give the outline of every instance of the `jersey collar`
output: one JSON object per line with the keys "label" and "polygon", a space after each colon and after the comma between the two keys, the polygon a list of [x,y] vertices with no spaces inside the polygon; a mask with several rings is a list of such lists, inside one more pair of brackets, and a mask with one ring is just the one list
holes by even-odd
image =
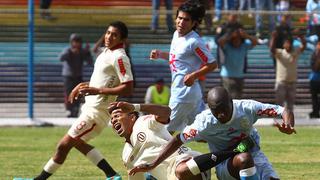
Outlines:
{"label": "jersey collar", "polygon": [[232,115],[230,120],[226,123],[225,124],[229,125],[230,124],[234,121],[235,117],[236,111],[235,103],[232,101],[233,106],[233,110]]}

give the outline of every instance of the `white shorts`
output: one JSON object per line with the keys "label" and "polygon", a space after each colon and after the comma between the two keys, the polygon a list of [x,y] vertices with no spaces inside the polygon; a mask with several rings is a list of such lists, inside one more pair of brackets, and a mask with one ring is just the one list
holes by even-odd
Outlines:
{"label": "white shorts", "polygon": [[90,107],[89,108],[84,106],[83,105],[82,110],[82,111],[79,117],[78,118],[72,125],[68,131],[68,135],[72,137],[73,138],[79,138],[83,140],[84,141],[88,141],[94,138],[99,135],[106,126],[111,118],[110,114],[107,111],[107,109],[98,109]]}
{"label": "white shorts", "polygon": [[[256,169],[257,169],[257,174],[260,180],[269,180],[271,176],[272,177],[275,178],[279,178],[277,174],[273,169],[272,165],[271,164],[268,160],[264,153],[260,151],[256,151],[251,154],[253,156]],[[216,172],[217,178],[222,180],[226,179],[231,180],[237,180],[229,174],[228,167],[228,162],[230,158],[222,162],[217,166],[216,167]]]}
{"label": "white shorts", "polygon": [[192,124],[194,121],[197,114],[198,114],[205,109],[205,106],[203,101],[202,99],[194,103],[170,103],[169,106],[171,109],[170,122],[167,126],[167,130],[170,132],[171,131],[181,131],[188,125]]}

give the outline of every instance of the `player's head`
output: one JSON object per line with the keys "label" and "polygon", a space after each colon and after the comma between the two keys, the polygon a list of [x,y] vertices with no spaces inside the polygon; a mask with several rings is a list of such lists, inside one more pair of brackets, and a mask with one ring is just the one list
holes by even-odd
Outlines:
{"label": "player's head", "polygon": [[112,22],[108,25],[105,36],[105,46],[110,49],[114,48],[116,46],[125,42],[128,36],[128,31],[127,27],[123,22],[119,21],[116,21]]}
{"label": "player's head", "polygon": [[82,38],[79,34],[73,33],[72,33],[69,38],[70,43],[72,48],[80,49],[82,46]]}
{"label": "player's head", "polygon": [[283,47],[286,51],[290,52],[292,49],[293,39],[289,37],[287,39],[286,37],[283,41]]}
{"label": "player's head", "polygon": [[221,87],[214,87],[216,88],[212,88],[208,93],[208,95],[207,99],[208,105],[212,113],[217,119],[219,122],[224,123],[228,122],[231,119],[233,108],[232,98],[231,97],[225,88]]}
{"label": "player's head", "polygon": [[111,121],[112,127],[120,137],[130,138],[130,136],[132,132],[132,128],[136,120],[139,116],[138,112],[133,112],[127,113],[123,112],[121,108],[114,106],[109,108],[109,112],[111,115]]}
{"label": "player's head", "polygon": [[196,0],[189,0],[185,2],[178,7],[176,15],[176,28],[179,34],[179,35],[183,36],[190,32],[191,30],[195,30],[201,22],[203,18],[205,15],[205,9],[203,5],[201,4]]}

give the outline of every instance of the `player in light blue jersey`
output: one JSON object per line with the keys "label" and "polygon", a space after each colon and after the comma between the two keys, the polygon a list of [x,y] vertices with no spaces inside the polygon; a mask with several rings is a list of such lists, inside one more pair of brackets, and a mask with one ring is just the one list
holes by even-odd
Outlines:
{"label": "player in light blue jersey", "polygon": [[[292,112],[278,105],[266,104],[251,100],[232,100],[226,89],[221,87],[215,87],[208,92],[208,103],[209,109],[204,111],[197,116],[193,124],[185,128],[182,133],[173,138],[156,159],[150,164],[146,164],[138,166],[131,170],[131,174],[153,168],[159,163],[185,142],[203,140],[208,142],[211,153],[194,158],[194,163],[188,163],[189,169],[194,169],[193,173],[198,173],[206,168],[210,168],[216,165],[216,173],[218,179],[229,180],[237,179],[246,180],[248,179],[253,180],[260,179],[264,180],[275,179],[280,179],[273,169],[267,158],[259,148],[260,138],[258,132],[253,126],[257,119],[264,117],[281,117],[283,120],[282,124],[274,123],[282,133],[289,134],[295,133],[294,124],[294,116]],[[255,141],[255,145],[251,148],[249,152],[245,152],[234,155],[217,165],[216,161],[218,160],[216,155],[228,149],[231,149],[239,143],[243,138],[248,138]]]}
{"label": "player in light blue jersey", "polygon": [[189,0],[178,7],[176,18],[176,27],[171,44],[170,52],[165,52],[158,50],[152,50],[150,54],[150,59],[156,59],[161,58],[169,61],[172,77],[171,95],[169,105],[172,110],[171,116],[171,120],[167,128],[170,132],[181,131],[186,125],[190,125],[194,120],[195,116],[205,108],[202,98],[202,93],[198,78],[214,70],[217,66],[216,61],[197,32],[195,31],[197,27],[201,22],[205,14],[205,8],[200,4],[195,1]]}

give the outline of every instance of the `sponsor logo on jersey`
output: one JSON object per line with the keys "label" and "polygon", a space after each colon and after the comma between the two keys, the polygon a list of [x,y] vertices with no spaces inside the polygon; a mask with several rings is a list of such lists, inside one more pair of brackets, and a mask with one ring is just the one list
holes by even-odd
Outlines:
{"label": "sponsor logo on jersey", "polygon": [[120,71],[120,73],[124,76],[126,74],[126,70],[122,59],[121,57],[119,60],[118,58],[118,63]]}
{"label": "sponsor logo on jersey", "polygon": [[261,109],[257,111],[257,115],[260,116],[275,117],[278,115],[274,108],[268,108],[264,110]]}
{"label": "sponsor logo on jersey", "polygon": [[196,54],[200,57],[203,62],[207,63],[208,62],[208,58],[202,50],[198,47],[195,49]]}
{"label": "sponsor logo on jersey", "polygon": [[143,132],[139,132],[137,135],[137,140],[140,142],[144,142],[146,139],[146,134]]}

